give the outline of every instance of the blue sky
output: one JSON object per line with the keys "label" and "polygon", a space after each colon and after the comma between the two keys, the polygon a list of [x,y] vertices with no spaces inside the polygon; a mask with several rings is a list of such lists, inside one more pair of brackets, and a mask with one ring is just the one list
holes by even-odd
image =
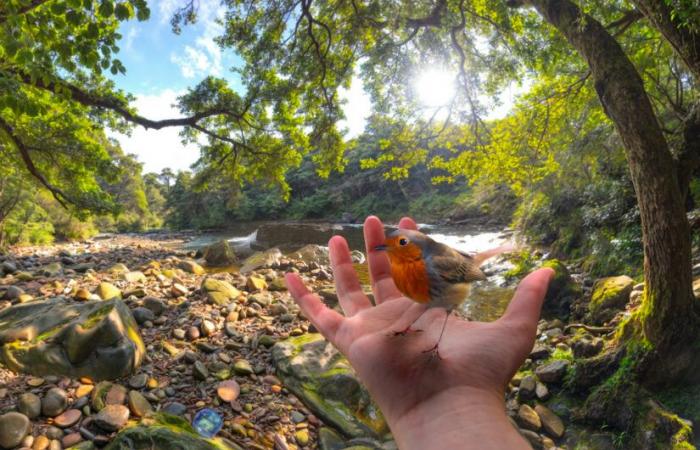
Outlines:
{"label": "blue sky", "polygon": [[[127,73],[113,78],[118,87],[135,95],[137,99],[133,104],[143,116],[153,119],[180,117],[179,111],[172,107],[178,96],[208,75],[226,78],[234,89],[240,89],[240,83],[236,75],[230,69],[240,64],[240,59],[233,51],[220,49],[213,40],[223,31],[216,19],[223,17],[224,11],[219,0],[199,0],[199,19],[196,24],[184,27],[180,35],[172,34],[170,21],[173,11],[182,4],[182,0],[160,0],[151,3],[151,18],[146,22],[129,21],[121,25],[120,32],[123,36],[119,45],[121,50],[118,56],[127,69]],[[195,145],[183,146],[178,135],[179,129],[147,130],[139,126],[134,128],[130,136],[110,133],[112,137],[116,138],[126,152],[136,154],[143,164],[145,172],[158,172],[166,167],[176,170],[185,170],[197,160],[198,151]],[[345,112],[349,119],[346,123],[351,135],[359,134],[364,127],[364,119],[369,113],[369,101],[359,83],[344,95],[350,100]]]}

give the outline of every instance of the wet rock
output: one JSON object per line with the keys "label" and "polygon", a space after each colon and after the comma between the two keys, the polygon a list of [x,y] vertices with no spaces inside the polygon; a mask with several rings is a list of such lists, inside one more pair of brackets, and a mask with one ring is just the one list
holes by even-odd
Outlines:
{"label": "wet rock", "polygon": [[543,448],[542,444],[542,440],[540,435],[533,431],[525,429],[520,429],[519,431],[522,436],[528,441],[535,450],[539,450]]}
{"label": "wet rock", "polygon": [[109,389],[104,397],[104,401],[105,405],[116,404],[124,404],[125,400],[126,400],[127,390],[126,388],[118,384],[113,384]]}
{"label": "wet rock", "polygon": [[145,387],[148,381],[148,375],[144,373],[139,374],[135,375],[129,379],[129,386],[133,389],[141,389]]}
{"label": "wet rock", "polygon": [[186,334],[187,335],[187,339],[191,340],[195,340],[199,338],[200,336],[200,332],[198,328],[196,327],[189,327]]}
{"label": "wet rock", "polygon": [[181,416],[185,414],[187,410],[187,407],[181,403],[177,402],[172,402],[165,404],[162,410],[165,413],[177,416]]}
{"label": "wet rock", "polygon": [[54,417],[62,413],[66,409],[68,402],[68,398],[67,394],[63,389],[57,388],[51,388],[41,400],[41,410],[43,415],[47,417]]}
{"label": "wet rock", "polygon": [[531,399],[535,396],[536,386],[536,381],[535,377],[531,375],[527,375],[520,381],[518,395],[521,400],[527,400]]}
{"label": "wet rock", "polygon": [[294,337],[278,343],[272,349],[272,357],[278,374],[285,386],[301,399],[324,423],[331,424],[349,437],[371,437],[376,438],[385,434],[389,430],[380,412],[358,380],[347,362],[335,348],[318,334],[307,334],[299,337]]}
{"label": "wet rock", "polygon": [[588,306],[588,312],[587,319],[591,322],[597,325],[601,325],[614,317],[616,313],[624,308],[628,301],[634,285],[634,280],[627,276],[618,276],[605,278],[596,281],[594,285],[591,300]]}
{"label": "wet rock", "polygon": [[0,416],[0,448],[9,449],[19,446],[23,439],[31,430],[31,422],[25,415],[15,412],[10,412]]}
{"label": "wet rock", "polygon": [[125,426],[129,418],[129,409],[123,405],[107,405],[93,418],[93,422],[99,427],[104,430],[110,432],[119,430]]}
{"label": "wet rock", "polygon": [[37,417],[41,414],[41,399],[36,395],[32,393],[24,393],[18,398],[17,409],[18,411],[26,416],[30,419],[33,419]]}
{"label": "wet rock", "polygon": [[202,290],[206,293],[210,303],[223,306],[229,304],[232,300],[236,299],[240,296],[241,292],[226,281],[212,278],[206,278],[202,284]]}
{"label": "wet rock", "polygon": [[237,260],[235,253],[226,240],[222,240],[203,249],[203,257],[208,265],[214,267],[221,267],[233,265]]}
{"label": "wet rock", "polygon": [[178,328],[172,330],[173,337],[174,337],[181,340],[186,338],[186,331]]}
{"label": "wet rock", "polygon": [[69,409],[54,418],[54,423],[57,427],[64,428],[68,428],[73,426],[79,422],[82,416],[81,410],[76,409]]}
{"label": "wet rock", "polygon": [[103,282],[98,285],[96,293],[101,299],[106,300],[117,299],[121,299],[122,297],[121,291],[115,286],[112,284],[107,282]]}
{"label": "wet rock", "polygon": [[241,375],[249,375],[255,373],[249,361],[244,359],[240,359],[234,362],[234,370],[236,374]]}
{"label": "wet rock", "polygon": [[204,268],[194,261],[190,260],[181,260],[177,265],[178,268],[188,273],[198,275],[202,275],[206,273]]}
{"label": "wet rock", "polygon": [[519,409],[517,413],[516,420],[520,426],[526,429],[534,431],[538,431],[542,427],[542,423],[540,418],[535,410],[526,404],[521,404]]}
{"label": "wet rock", "polygon": [[549,396],[549,390],[545,384],[540,382],[537,382],[535,392],[537,398],[541,400],[546,400]]}
{"label": "wet rock", "polygon": [[61,439],[61,443],[64,448],[69,448],[73,447],[79,443],[83,440],[82,436],[78,432],[74,432],[66,435]]}
{"label": "wet rock", "polygon": [[26,441],[31,441],[32,450],[45,450],[50,446],[50,441],[48,437],[42,435],[38,435],[34,440],[32,436],[28,436],[23,440],[23,444],[29,446],[29,442]]}
{"label": "wet rock", "polygon": [[540,366],[535,369],[535,373],[540,380],[547,383],[557,383],[561,381],[566,373],[570,363],[568,360],[556,360]]}
{"label": "wet rock", "polygon": [[560,418],[549,409],[541,404],[535,405],[535,411],[541,420],[542,426],[546,432],[555,438],[560,438],[563,436],[565,429],[564,425]]}
{"label": "wet rock", "polygon": [[346,444],[343,438],[337,433],[331,429],[327,427],[322,427],[319,429],[318,436],[319,448],[323,450],[341,450],[345,448]]}
{"label": "wet rock", "polygon": [[300,429],[302,430],[298,430],[295,434],[295,439],[298,444],[302,446],[308,445],[309,441],[309,435],[308,430],[304,429]]}
{"label": "wet rock", "polygon": [[131,412],[134,416],[139,417],[144,417],[151,413],[153,409],[149,401],[141,394],[137,391],[131,390],[128,395],[128,405]]}
{"label": "wet rock", "polygon": [[0,356],[7,367],[14,371],[40,375],[52,374],[76,377],[87,376],[94,380],[111,379],[127,375],[141,363],[145,350],[135,322],[128,307],[120,299],[101,302],[72,303],[60,298],[19,305],[0,311],[0,342],[4,344]]}
{"label": "wet rock", "polygon": [[282,254],[278,248],[272,248],[262,252],[256,253],[245,259],[240,270],[240,273],[245,274],[263,267],[268,267],[278,263],[282,257]]}
{"label": "wet rock", "polygon": [[144,307],[137,307],[132,310],[133,317],[139,325],[143,325],[146,322],[155,320],[155,316],[153,312],[149,309]]}
{"label": "wet rock", "polygon": [[160,316],[167,308],[165,303],[161,299],[154,297],[148,297],[144,298],[142,302],[143,306],[148,309],[156,316]]}

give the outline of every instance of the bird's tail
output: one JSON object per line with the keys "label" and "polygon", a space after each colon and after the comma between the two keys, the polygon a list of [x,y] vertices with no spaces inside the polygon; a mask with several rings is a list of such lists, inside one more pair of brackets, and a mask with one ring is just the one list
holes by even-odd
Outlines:
{"label": "bird's tail", "polygon": [[511,243],[507,243],[498,247],[478,253],[475,255],[473,255],[474,260],[478,266],[482,265],[485,261],[500,254],[505,253],[516,251],[517,247]]}

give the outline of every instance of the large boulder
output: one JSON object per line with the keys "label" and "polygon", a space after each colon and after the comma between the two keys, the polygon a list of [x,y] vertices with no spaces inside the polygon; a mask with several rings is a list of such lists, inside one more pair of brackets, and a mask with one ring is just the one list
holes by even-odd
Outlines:
{"label": "large boulder", "polygon": [[18,305],[0,311],[0,361],[12,370],[36,375],[62,375],[76,378],[85,376],[96,380],[117,378],[129,374],[141,364],[145,349],[135,321],[128,307],[119,299],[97,302],[72,303],[61,297]]}
{"label": "large boulder", "polygon": [[256,232],[255,241],[254,246],[259,249],[265,249],[273,247],[280,247],[286,251],[313,242],[327,242],[334,235],[343,231],[343,227],[339,225],[307,223],[267,223],[260,226]]}
{"label": "large boulder", "polygon": [[208,266],[217,267],[223,267],[232,265],[237,262],[237,258],[233,250],[230,246],[228,241],[222,240],[211,245],[203,249],[203,256]]}
{"label": "large boulder", "polygon": [[328,247],[313,244],[309,244],[287,255],[290,256],[288,257],[300,260],[308,264],[308,263],[315,262],[320,265],[325,265],[329,264],[329,251]]}
{"label": "large boulder", "polygon": [[253,254],[244,260],[240,270],[243,274],[251,272],[260,268],[272,266],[280,261],[282,254],[278,248],[272,248],[267,250]]}
{"label": "large boulder", "polygon": [[560,261],[556,259],[552,259],[544,262],[541,266],[553,269],[555,274],[549,285],[545,300],[543,307],[543,312],[548,315],[553,315],[559,317],[568,317],[572,303],[581,293],[580,287],[574,282],[566,266]]}
{"label": "large boulder", "polygon": [[588,312],[587,319],[593,324],[600,325],[612,319],[618,312],[624,308],[628,301],[635,282],[631,277],[621,276],[603,278],[596,281],[594,285],[591,299],[588,305]]}
{"label": "large boulder", "polygon": [[319,334],[308,334],[290,338],[275,345],[272,350],[272,357],[278,373],[287,388],[300,398],[326,424],[331,425],[347,437],[361,437],[380,438],[388,432],[387,425],[381,413],[355,375],[346,359],[328,342]]}
{"label": "large boulder", "polygon": [[240,296],[241,292],[229,283],[227,281],[211,278],[206,278],[202,284],[202,289],[207,295],[210,302],[211,303],[222,306],[227,304]]}
{"label": "large boulder", "polygon": [[230,441],[219,438],[211,439],[206,439],[200,436],[186,420],[175,416],[161,413],[149,418],[144,418],[138,425],[125,428],[119,433],[115,437],[104,450],[119,450],[132,449],[137,450],[158,449],[181,450],[219,450],[223,449],[242,450],[239,446]]}

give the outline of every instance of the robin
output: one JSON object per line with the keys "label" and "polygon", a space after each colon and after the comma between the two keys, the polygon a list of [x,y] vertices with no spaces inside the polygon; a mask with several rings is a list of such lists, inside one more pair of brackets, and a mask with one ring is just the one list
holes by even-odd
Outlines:
{"label": "robin", "polygon": [[[486,280],[486,276],[479,267],[484,261],[498,254],[513,249],[508,245],[503,246],[474,255],[464,253],[438,242],[418,231],[405,229],[399,229],[387,235],[384,245],[375,246],[375,250],[386,251],[390,260],[392,277],[398,289],[411,300],[426,306],[426,310],[437,307],[445,308],[446,314],[438,341],[433,348],[425,350],[439,356],[439,346],[449,317],[453,310],[465,301],[470,291],[470,284],[476,281]],[[406,329],[393,333],[397,335],[403,335],[410,331],[413,324],[418,320],[419,316]]]}

